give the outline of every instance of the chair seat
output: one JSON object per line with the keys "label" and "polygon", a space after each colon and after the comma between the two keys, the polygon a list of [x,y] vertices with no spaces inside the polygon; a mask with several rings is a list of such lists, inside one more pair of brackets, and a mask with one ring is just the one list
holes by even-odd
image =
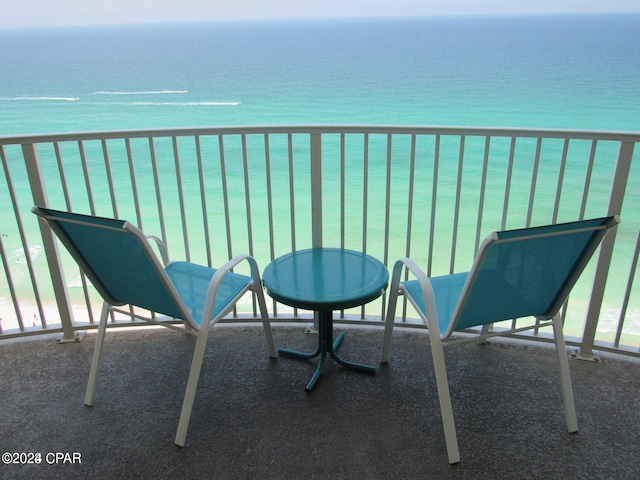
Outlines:
{"label": "chair seat", "polygon": [[[480,325],[529,316],[537,316],[545,319],[546,305],[537,305],[531,300],[537,298],[535,292],[516,288],[498,272],[483,272],[479,275],[480,281],[475,284],[475,289],[467,300],[453,331],[458,331]],[[440,334],[446,337],[458,302],[469,272],[430,278],[434,293]],[[418,280],[412,280],[401,283],[408,297],[412,298],[421,314],[427,319],[426,306],[422,290]],[[490,302],[494,298],[493,291],[499,291],[503,294],[501,303]]]}
{"label": "chair seat", "polygon": [[[434,292],[434,296],[436,300],[436,304],[440,334],[447,331],[452,315],[469,273],[462,273],[430,278]],[[418,310],[426,318],[427,317],[425,301],[420,284],[418,280],[409,280],[401,283],[408,296],[413,299]]]}
{"label": "chair seat", "polygon": [[[170,264],[164,269],[190,313],[196,324],[200,325],[209,284],[217,269],[182,261],[177,261]],[[216,297],[212,318],[214,318],[240,294],[247,290],[252,281],[251,277],[229,272],[222,278]]]}

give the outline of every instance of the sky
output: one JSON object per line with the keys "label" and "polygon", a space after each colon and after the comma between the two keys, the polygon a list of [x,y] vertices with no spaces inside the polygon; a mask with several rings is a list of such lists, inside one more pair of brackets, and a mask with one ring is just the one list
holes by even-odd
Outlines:
{"label": "sky", "polygon": [[640,0],[13,0],[4,2],[0,14],[0,29],[82,25],[154,23],[208,21],[321,18],[411,16],[474,15],[535,14],[625,12],[640,12]]}

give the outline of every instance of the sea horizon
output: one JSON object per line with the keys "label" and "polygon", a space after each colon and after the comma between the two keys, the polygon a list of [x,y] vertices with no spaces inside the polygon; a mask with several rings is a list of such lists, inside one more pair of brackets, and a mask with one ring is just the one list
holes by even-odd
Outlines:
{"label": "sea horizon", "polygon": [[572,15],[492,16],[246,21],[45,28],[0,31],[0,64],[5,72],[0,88],[0,135],[72,131],[267,124],[321,124],[334,123],[487,126],[528,128],[557,128],[636,131],[640,130],[640,95],[637,86],[640,75],[640,14],[580,14]]}

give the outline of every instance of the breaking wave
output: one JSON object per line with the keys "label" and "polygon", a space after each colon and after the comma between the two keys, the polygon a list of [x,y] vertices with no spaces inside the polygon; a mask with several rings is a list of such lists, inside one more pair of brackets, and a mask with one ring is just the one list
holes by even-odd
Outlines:
{"label": "breaking wave", "polygon": [[[13,254],[11,255],[11,259],[17,263],[22,264],[26,264],[26,256],[23,248],[19,248],[21,249],[14,250]],[[29,245],[28,247],[29,255],[32,261],[35,261],[42,253],[42,246],[38,245]]]}
{"label": "breaking wave", "polygon": [[6,98],[5,100],[16,101],[59,101],[74,102],[79,100],[79,97],[72,97],[50,96],[21,96],[17,97]]}
{"label": "breaking wave", "polygon": [[151,91],[99,91],[92,93],[95,95],[150,95],[173,94],[184,94],[188,93],[188,90],[153,90]]}
{"label": "breaking wave", "polygon": [[[82,277],[80,276],[76,276],[67,281],[66,286],[69,288],[79,288],[83,287]],[[86,283],[88,286],[92,286],[92,284],[88,278],[86,278]]]}
{"label": "breaking wave", "polygon": [[162,102],[140,101],[134,101],[130,102],[100,102],[101,104],[118,105],[148,106],[237,106],[241,105],[241,102],[230,102],[208,101],[196,101],[174,102]]}

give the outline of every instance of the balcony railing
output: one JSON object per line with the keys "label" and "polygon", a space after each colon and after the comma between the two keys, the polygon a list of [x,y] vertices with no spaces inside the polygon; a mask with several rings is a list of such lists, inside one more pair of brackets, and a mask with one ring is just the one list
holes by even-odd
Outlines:
{"label": "balcony railing", "polygon": [[[0,154],[2,159],[0,245],[4,276],[0,274],[0,338],[61,331],[65,340],[73,340],[78,332],[94,325],[100,310],[100,298],[47,228],[41,229],[30,209],[35,204],[97,215],[124,218],[165,240],[171,257],[217,266],[242,251],[255,257],[262,268],[274,258],[292,250],[320,246],[335,246],[366,251],[390,267],[397,258],[411,256],[432,276],[468,270],[480,242],[490,231],[619,214],[623,221],[615,233],[607,237],[564,308],[566,334],[584,357],[591,358],[594,348],[640,355],[640,303],[633,282],[638,261],[640,221],[639,133],[439,127],[371,126],[273,126],[74,133],[0,138]],[[380,323],[386,296],[367,306],[339,313],[339,320]],[[273,319],[310,319],[310,314],[271,302]],[[255,317],[255,303],[249,297],[233,315],[234,322]],[[114,324],[132,323],[147,312],[128,310],[112,320]],[[398,321],[413,326],[418,315],[406,304]],[[494,328],[517,329],[517,322],[504,322]]]}

